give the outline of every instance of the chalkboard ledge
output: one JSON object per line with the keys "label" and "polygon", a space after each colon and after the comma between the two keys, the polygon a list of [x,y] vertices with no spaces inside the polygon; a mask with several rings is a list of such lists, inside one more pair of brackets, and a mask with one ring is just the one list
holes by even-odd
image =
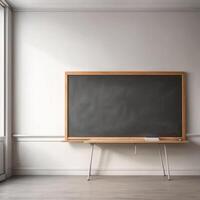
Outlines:
{"label": "chalkboard ledge", "polygon": [[160,144],[181,144],[189,142],[187,141],[170,140],[165,140],[155,141],[157,142],[151,141],[152,142],[148,141],[148,142],[144,140],[135,140],[129,141],[131,140],[127,141],[129,140],[111,140],[113,141],[105,140],[85,140],[84,143],[93,144],[101,144],[99,143],[109,144],[113,143],[114,144],[153,144],[151,143]]}
{"label": "chalkboard ledge", "polygon": [[79,143],[96,144],[153,144],[184,144],[189,142],[186,140],[176,140],[178,139],[171,140],[173,139],[167,140],[151,141],[146,141],[143,139],[112,139],[93,139],[79,140],[75,140],[71,139],[73,140],[67,140],[67,142],[74,143]]}

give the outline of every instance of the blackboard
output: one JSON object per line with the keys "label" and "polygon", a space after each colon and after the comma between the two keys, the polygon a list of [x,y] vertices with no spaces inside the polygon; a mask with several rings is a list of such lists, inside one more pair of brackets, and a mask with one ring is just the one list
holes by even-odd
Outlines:
{"label": "blackboard", "polygon": [[120,74],[86,74],[75,74],[67,75],[67,133],[68,137],[82,138],[87,137],[123,137],[182,137],[183,132],[182,127],[183,129],[183,95],[182,74],[149,74]]}

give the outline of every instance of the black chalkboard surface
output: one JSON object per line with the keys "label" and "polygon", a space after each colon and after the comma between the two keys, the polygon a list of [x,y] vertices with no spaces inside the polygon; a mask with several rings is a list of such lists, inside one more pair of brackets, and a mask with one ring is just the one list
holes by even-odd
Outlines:
{"label": "black chalkboard surface", "polygon": [[182,74],[173,75],[169,74],[165,75],[161,73],[161,75],[157,74],[153,75],[144,74],[134,75],[134,73],[129,75],[119,74],[110,74],[102,75],[103,74],[88,74],[81,75],[73,74],[67,76],[67,128],[67,133],[68,137],[75,137],[79,138],[88,137],[154,137],[182,137],[182,113],[183,104],[182,85]]}

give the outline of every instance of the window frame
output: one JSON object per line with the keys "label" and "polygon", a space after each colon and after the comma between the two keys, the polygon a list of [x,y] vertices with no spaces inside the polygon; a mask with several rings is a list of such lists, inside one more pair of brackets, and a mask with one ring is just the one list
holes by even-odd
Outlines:
{"label": "window frame", "polygon": [[12,7],[4,0],[0,0],[0,5],[3,9],[4,11],[4,15],[3,13],[4,18],[3,22],[4,22],[3,28],[4,36],[3,35],[4,40],[3,45],[4,45],[3,52],[4,50],[3,72],[4,70],[3,77],[3,85],[4,83],[3,90],[3,113],[4,111],[3,118],[3,133],[4,134],[0,135],[0,140],[3,144],[3,174],[0,175],[0,181],[4,180],[9,177],[11,176],[11,169],[12,163],[11,159],[12,153],[12,119],[11,110],[12,104],[11,99],[12,93],[11,95],[12,87],[12,44],[11,40],[12,36]]}

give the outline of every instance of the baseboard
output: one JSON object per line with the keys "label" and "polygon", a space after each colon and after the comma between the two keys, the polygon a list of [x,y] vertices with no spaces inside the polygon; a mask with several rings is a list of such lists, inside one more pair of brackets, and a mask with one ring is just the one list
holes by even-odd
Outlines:
{"label": "baseboard", "polygon": [[[88,174],[88,170],[85,169],[81,170],[75,170],[57,169],[13,169],[13,170],[12,174],[15,175],[86,175]],[[95,175],[116,175],[121,176],[119,175],[130,176],[155,176],[163,175],[163,174],[162,170],[92,170],[92,174]],[[171,175],[182,176],[200,176],[200,170],[170,170]]]}
{"label": "baseboard", "polygon": [[4,142],[5,141],[5,137],[4,136],[0,136],[0,142]]}
{"label": "baseboard", "polygon": [[0,182],[5,180],[6,179],[6,175],[5,174],[1,174],[3,175],[0,175]]}
{"label": "baseboard", "polygon": [[10,178],[12,175],[12,169],[10,168],[9,167],[6,171],[6,178]]}

